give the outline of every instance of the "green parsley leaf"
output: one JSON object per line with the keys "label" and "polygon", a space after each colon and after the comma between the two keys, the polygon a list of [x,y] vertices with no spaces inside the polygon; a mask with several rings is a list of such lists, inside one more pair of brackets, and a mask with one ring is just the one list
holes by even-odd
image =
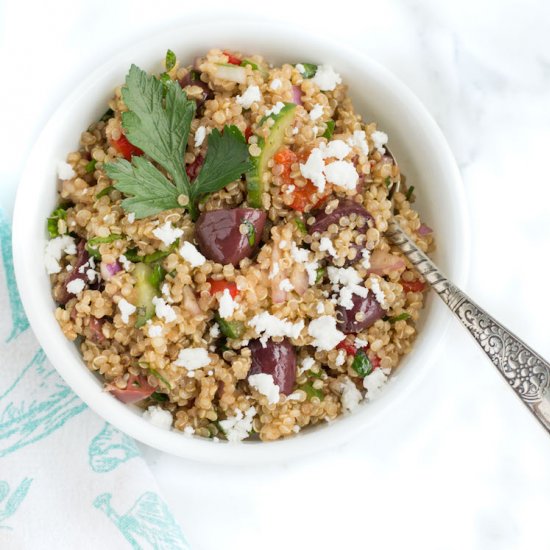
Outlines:
{"label": "green parsley leaf", "polygon": [[309,399],[316,397],[321,401],[325,400],[324,399],[324,393],[320,390],[314,388],[311,382],[308,382],[298,387],[300,388],[297,389],[300,389],[305,392]]}
{"label": "green parsley leaf", "polygon": [[304,222],[301,218],[295,218],[294,220],[297,227],[300,231],[301,233],[306,234],[307,234],[307,230],[306,226]]}
{"label": "green parsley leaf", "polygon": [[65,220],[67,215],[66,211],[63,207],[59,207],[53,211],[51,215],[47,220],[47,227],[50,238],[54,238],[59,236],[58,225],[58,221],[61,219]]}
{"label": "green parsley leaf", "polygon": [[385,184],[387,189],[389,189],[391,185],[391,180],[390,176],[387,176],[385,179]]}
{"label": "green parsley leaf", "polygon": [[249,65],[252,69],[253,70],[259,70],[259,66],[255,63],[250,60],[246,59],[243,59],[241,62],[240,66],[245,66]]}
{"label": "green parsley leaf", "polygon": [[148,371],[165,385],[167,388],[172,389],[171,385],[157,370],[152,367],[150,367],[148,363],[144,362],[140,362],[139,365],[140,367],[144,368]]}
{"label": "green parsley leaf", "polygon": [[411,317],[410,313],[406,312],[404,312],[396,316],[391,317],[387,320],[392,324],[398,321],[405,320],[409,319]]}
{"label": "green parsley leaf", "polygon": [[317,269],[316,274],[315,284],[317,284],[321,282],[325,276],[326,270],[324,267],[321,267]]}
{"label": "green parsley leaf", "polygon": [[247,232],[248,242],[251,247],[253,247],[256,241],[256,231],[254,225],[248,220],[244,220],[243,218],[242,222],[247,228]]}
{"label": "green parsley leaf", "polygon": [[151,398],[158,402],[165,402],[169,400],[169,398],[166,394],[158,392],[155,392],[151,394]]}
{"label": "green parsley leaf", "polygon": [[357,352],[351,366],[359,375],[359,376],[364,377],[368,375],[372,372],[373,368],[372,364],[368,356],[364,350],[360,348]]}
{"label": "green parsley leaf", "polygon": [[323,137],[329,140],[330,140],[334,132],[335,125],[335,121],[331,119],[326,122],[326,129],[322,136]]}
{"label": "green parsley leaf", "polygon": [[160,286],[164,279],[166,275],[166,270],[158,263],[153,266],[152,274],[149,277],[149,281],[152,286],[158,290],[160,289]]}
{"label": "green parsley leaf", "polygon": [[95,198],[98,199],[99,199],[104,196],[109,195],[115,188],[115,187],[111,185],[107,187],[103,189],[103,190],[96,194]]}
{"label": "green parsley leaf", "polygon": [[96,259],[101,259],[101,255],[97,249],[97,245],[100,244],[111,243],[117,240],[125,239],[124,235],[116,234],[111,234],[106,237],[96,237],[88,240],[85,246],[86,250],[89,254],[91,256]]}
{"label": "green parsley leaf", "polygon": [[94,172],[97,161],[94,159],[93,159],[87,163],[85,167],[85,169],[86,173],[90,173]]}
{"label": "green parsley leaf", "polygon": [[317,65],[309,63],[301,63],[305,71],[301,73],[304,78],[308,79],[314,77],[317,71],[318,67]]}
{"label": "green parsley leaf", "polygon": [[174,52],[172,50],[168,49],[166,53],[165,62],[165,64],[166,72],[172,71],[171,70],[175,67],[176,63],[176,56]]}
{"label": "green parsley leaf", "polygon": [[411,185],[408,189],[406,193],[405,197],[407,201],[410,201],[414,190],[414,186]]}
{"label": "green parsley leaf", "polygon": [[224,319],[217,314],[215,316],[216,321],[218,324],[223,335],[228,338],[235,339],[240,338],[244,332],[244,324],[239,321],[229,321]]}

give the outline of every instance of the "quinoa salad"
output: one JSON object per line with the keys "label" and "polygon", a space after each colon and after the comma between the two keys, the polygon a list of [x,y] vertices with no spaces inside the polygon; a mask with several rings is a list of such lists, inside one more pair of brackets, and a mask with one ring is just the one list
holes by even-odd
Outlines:
{"label": "quinoa salad", "polygon": [[149,74],[132,64],[124,84],[115,90],[104,115],[81,134],[79,149],[58,162],[58,205],[47,221],[46,269],[51,279],[56,318],[66,337],[77,345],[87,367],[101,378],[105,389],[122,402],[140,407],[145,418],[157,426],[217,441],[275,440],[347,414],[378,396],[402,356],[411,351],[427,285],[400,251],[384,237],[393,210],[402,227],[426,253],[433,248],[433,233],[413,208],[414,188],[397,190],[391,203],[388,190],[403,177],[387,148],[388,136],[356,112],[337,67],[306,62],[274,66],[260,56],[214,49],[186,66],[169,50],[158,73]]}

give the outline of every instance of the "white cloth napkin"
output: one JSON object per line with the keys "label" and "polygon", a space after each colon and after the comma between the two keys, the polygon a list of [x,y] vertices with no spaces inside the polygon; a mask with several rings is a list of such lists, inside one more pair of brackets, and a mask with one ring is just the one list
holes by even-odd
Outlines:
{"label": "white cloth napkin", "polygon": [[95,549],[139,549],[188,550],[189,546],[166,504],[159,495],[157,485],[133,440],[112,427],[94,413],[71,391],[48,361],[29,328],[17,291],[12,264],[10,226],[0,210],[0,415],[0,550]]}

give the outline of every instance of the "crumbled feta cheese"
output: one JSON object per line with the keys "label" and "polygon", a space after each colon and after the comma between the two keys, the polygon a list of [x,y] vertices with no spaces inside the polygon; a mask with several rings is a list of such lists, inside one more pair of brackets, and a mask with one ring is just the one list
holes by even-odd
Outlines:
{"label": "crumbled feta cheese", "polygon": [[276,277],[280,270],[279,264],[278,262],[274,262],[272,265],[272,267],[268,276],[268,279],[273,279]]}
{"label": "crumbled feta cheese", "polygon": [[238,442],[247,438],[252,428],[253,419],[256,413],[255,407],[251,407],[244,415],[240,409],[235,409],[235,415],[224,420],[219,420],[219,425],[224,432],[228,441],[231,442]]}
{"label": "crumbled feta cheese", "polygon": [[60,273],[61,269],[59,262],[63,253],[72,255],[76,254],[76,247],[74,239],[68,235],[64,235],[52,239],[46,244],[44,260],[46,268],[48,274]]}
{"label": "crumbled feta cheese", "polygon": [[125,271],[129,271],[132,265],[132,262],[131,262],[127,259],[125,255],[120,255],[118,259],[119,262],[122,266]]}
{"label": "crumbled feta cheese", "polygon": [[308,262],[309,258],[309,250],[305,248],[298,248],[294,242],[293,242],[291,246],[291,255],[294,260],[299,263],[304,263]]}
{"label": "crumbled feta cheese", "polygon": [[274,78],[276,79],[273,79],[270,85],[270,89],[273,90],[277,90],[281,88],[282,84],[280,79],[278,78]]}
{"label": "crumbled feta cheese", "polygon": [[319,104],[314,105],[314,106],[309,113],[310,119],[314,121],[322,117],[323,113],[323,106]]}
{"label": "crumbled feta cheese", "polygon": [[368,341],[360,338],[355,337],[354,344],[357,350],[365,347],[368,346]]}
{"label": "crumbled feta cheese", "polygon": [[285,193],[289,194],[293,193],[295,189],[295,185],[291,184],[287,186]]}
{"label": "crumbled feta cheese", "polygon": [[381,290],[379,279],[375,276],[371,275],[369,278],[370,282],[370,287],[380,305],[383,309],[387,309],[386,297],[382,289]]}
{"label": "crumbled feta cheese", "polygon": [[365,131],[357,130],[353,132],[353,136],[348,139],[348,144],[353,147],[355,147],[360,150],[361,154],[368,155],[369,151],[369,148],[367,140]]}
{"label": "crumbled feta cheese", "polygon": [[57,172],[59,179],[64,180],[68,180],[76,176],[75,172],[71,165],[66,162],[62,161],[57,163]]}
{"label": "crumbled feta cheese", "polygon": [[136,312],[136,307],[123,298],[121,298],[118,303],[118,307],[121,315],[121,318],[124,324],[128,324],[130,315]]}
{"label": "crumbled feta cheese", "polygon": [[184,430],[183,428],[183,433],[190,436],[194,434],[195,432],[194,428],[193,427],[188,425],[189,426],[185,426]]}
{"label": "crumbled feta cheese", "polygon": [[153,324],[152,324],[151,320],[147,322],[148,329],[147,329],[149,338],[153,338],[162,336],[163,330],[162,326]]}
{"label": "crumbled feta cheese", "polygon": [[304,267],[307,273],[308,277],[308,282],[310,286],[315,284],[316,283],[319,266],[319,264],[315,259],[314,261],[308,262],[304,264]]}
{"label": "crumbled feta cheese", "polygon": [[369,269],[370,267],[370,259],[371,253],[368,249],[364,248],[361,252],[362,257],[361,264],[365,269]]}
{"label": "crumbled feta cheese", "polygon": [[304,326],[304,321],[302,320],[295,323],[281,319],[265,311],[256,315],[249,321],[249,325],[253,327],[259,335],[260,334],[264,333],[260,340],[264,346],[268,338],[278,336],[286,336],[290,338],[298,338]]}
{"label": "crumbled feta cheese", "polygon": [[335,365],[337,366],[341,366],[345,363],[346,357],[346,352],[343,350],[339,350],[339,351],[335,360]]}
{"label": "crumbled feta cheese", "polygon": [[350,379],[346,378],[341,384],[341,391],[342,389],[341,399],[342,407],[347,411],[351,412],[356,409],[363,397],[361,393]]}
{"label": "crumbled feta cheese", "polygon": [[269,116],[273,114],[276,115],[283,109],[285,105],[284,103],[279,101],[272,108],[268,110],[267,109],[263,116]]}
{"label": "crumbled feta cheese", "polygon": [[143,418],[155,426],[164,429],[168,430],[172,427],[173,419],[172,414],[167,410],[164,409],[159,406],[153,405],[143,412]]}
{"label": "crumbled feta cheese", "polygon": [[179,228],[173,228],[171,222],[166,222],[161,226],[157,228],[152,231],[153,235],[164,243],[165,247],[171,245],[174,241],[183,235],[183,230]]}
{"label": "crumbled feta cheese", "polygon": [[345,335],[336,328],[336,319],[331,316],[325,315],[311,321],[308,327],[308,334],[314,338],[312,345],[316,347],[319,350],[330,350],[336,347],[336,345],[344,339]]}
{"label": "crumbled feta cheese", "polygon": [[296,71],[297,69],[300,74],[304,74],[306,71],[304,65],[300,63],[299,63],[295,65]]}
{"label": "crumbled feta cheese", "polygon": [[206,127],[201,125],[197,129],[195,133],[194,140],[194,146],[197,148],[201,146],[206,136]]}
{"label": "crumbled feta cheese", "polygon": [[238,305],[233,299],[228,288],[224,289],[222,294],[219,298],[219,314],[223,319],[227,319],[233,316],[235,310],[237,309]]}
{"label": "crumbled feta cheese", "polygon": [[372,371],[369,375],[364,377],[363,381],[363,385],[367,392],[366,396],[369,401],[373,400],[375,398],[380,394],[383,387],[387,380],[387,376],[383,369],[377,368]]}
{"label": "crumbled feta cheese", "polygon": [[327,144],[321,143],[319,146],[322,152],[324,158],[336,158],[340,160],[344,159],[351,151],[351,148],[342,140],[332,140]]}
{"label": "crumbled feta cheese", "polygon": [[313,358],[308,356],[308,357],[303,358],[301,366],[299,368],[299,374],[301,374],[309,370],[314,366],[315,362]]}
{"label": "crumbled feta cheese", "polygon": [[194,268],[202,265],[206,262],[206,258],[201,254],[193,244],[188,241],[185,241],[179,250],[180,255]]}
{"label": "crumbled feta cheese", "polygon": [[328,65],[320,65],[317,69],[315,76],[311,79],[314,83],[318,85],[321,91],[331,91],[335,89],[336,85],[342,82],[340,75],[334,71],[332,67]]}
{"label": "crumbled feta cheese", "polygon": [[270,374],[261,373],[248,376],[248,383],[259,392],[267,397],[269,404],[274,404],[279,402],[280,396],[280,391],[279,386],[274,383],[273,376]]}
{"label": "crumbled feta cheese", "polygon": [[338,160],[329,164],[324,168],[324,172],[327,181],[339,187],[352,190],[355,189],[359,178],[357,171],[353,163],[349,161]]}
{"label": "crumbled feta cheese", "polygon": [[279,284],[279,286],[280,290],[288,292],[293,291],[294,287],[288,278],[284,278],[286,279],[281,280]]}
{"label": "crumbled feta cheese", "polygon": [[127,215],[127,219],[129,223],[134,223],[135,219],[135,213],[133,212],[131,212]]}
{"label": "crumbled feta cheese", "polygon": [[189,371],[193,371],[207,366],[211,361],[207,351],[205,348],[187,348],[180,350],[177,359],[172,363],[176,366],[185,368]]}
{"label": "crumbled feta cheese", "polygon": [[67,291],[72,294],[77,294],[83,291],[85,287],[85,281],[79,278],[76,278],[69,282],[66,286]]}
{"label": "crumbled feta cheese", "polygon": [[88,280],[88,281],[93,283],[98,275],[98,274],[95,270],[91,269],[87,269],[86,272],[86,276]]}
{"label": "crumbled feta cheese", "polygon": [[353,293],[350,288],[346,286],[340,289],[339,296],[337,300],[338,305],[340,305],[346,309],[349,310],[353,308],[353,303],[352,296],[353,298]]}
{"label": "crumbled feta cheese", "polygon": [[170,305],[166,304],[165,300],[156,296],[152,298],[152,302],[155,307],[155,312],[157,317],[163,319],[168,323],[176,320],[176,314],[174,310]]}
{"label": "crumbled feta cheese", "polygon": [[292,135],[297,135],[299,131],[299,128],[298,127],[294,127],[292,131]]}
{"label": "crumbled feta cheese", "polygon": [[284,249],[286,246],[287,242],[285,240],[281,240],[279,243],[279,247],[280,249]]}
{"label": "crumbled feta cheese", "polygon": [[325,165],[322,152],[319,148],[313,148],[305,164],[300,163],[300,171],[303,177],[312,181],[313,184],[318,188],[320,192],[323,192],[325,188],[326,180],[324,173]]}
{"label": "crumbled feta cheese", "polygon": [[361,283],[361,278],[359,274],[353,267],[341,268],[337,268],[332,266],[328,266],[327,270],[328,278],[332,284],[337,284],[348,285],[357,284]]}
{"label": "crumbled feta cheese", "polygon": [[316,308],[317,313],[319,314],[323,314],[325,310],[325,307],[323,302],[318,302]]}
{"label": "crumbled feta cheese", "polygon": [[385,146],[388,141],[388,137],[386,133],[378,130],[374,132],[370,136],[373,141],[375,147],[380,154],[385,154]]}
{"label": "crumbled feta cheese", "polygon": [[171,300],[170,288],[168,283],[166,282],[164,283],[163,283],[161,287],[161,291],[162,295],[166,298],[167,302]]}
{"label": "crumbled feta cheese", "polygon": [[332,256],[337,258],[337,254],[332,242],[328,237],[322,237],[320,240],[319,247],[319,251],[324,252],[322,251],[326,251]]}
{"label": "crumbled feta cheese", "polygon": [[249,109],[253,103],[261,101],[262,97],[259,87],[255,85],[250,85],[245,91],[242,96],[240,95],[236,97],[236,102],[240,105],[245,109]]}
{"label": "crumbled feta cheese", "polygon": [[217,323],[213,323],[213,324],[210,328],[209,332],[210,336],[214,339],[220,336],[220,329],[218,324]]}
{"label": "crumbled feta cheese", "polygon": [[287,396],[286,397],[286,401],[300,400],[301,394],[297,392],[295,392]]}

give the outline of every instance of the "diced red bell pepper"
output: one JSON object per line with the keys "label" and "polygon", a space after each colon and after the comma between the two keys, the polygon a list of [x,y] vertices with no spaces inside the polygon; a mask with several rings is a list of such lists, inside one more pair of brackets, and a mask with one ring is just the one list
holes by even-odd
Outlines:
{"label": "diced red bell pepper", "polygon": [[274,155],[273,159],[275,163],[283,167],[283,172],[281,173],[281,177],[284,183],[288,184],[292,183],[291,173],[292,165],[297,161],[298,157],[294,152],[287,148],[282,148]]}
{"label": "diced red bell pepper", "polygon": [[246,143],[248,143],[248,142],[250,138],[253,134],[252,128],[249,126],[247,126],[244,133]]}
{"label": "diced red bell pepper", "polygon": [[343,349],[346,353],[346,354],[351,356],[355,356],[357,352],[357,350],[353,342],[349,340],[347,338],[343,340],[336,346],[336,349]]}
{"label": "diced red bell pepper", "polygon": [[143,155],[143,151],[134,145],[130,143],[124,134],[121,134],[120,138],[116,140],[111,140],[111,144],[117,151],[123,155],[126,160],[130,161],[133,156],[139,156]]}
{"label": "diced red bell pepper", "polygon": [[227,56],[228,58],[228,62],[229,64],[238,65],[240,66],[241,64],[241,59],[235,56],[229,52],[227,51],[223,51],[223,54]]}
{"label": "diced red bell pepper", "polygon": [[114,395],[117,399],[126,404],[136,403],[150,396],[156,390],[148,382],[146,377],[142,375],[138,376],[134,375],[130,375],[127,383],[127,387],[123,389],[119,389],[119,388],[110,384],[106,386],[107,390]]}
{"label": "diced red bell pepper", "polygon": [[426,287],[426,283],[419,280],[410,281],[406,281],[402,279],[401,278],[400,284],[402,285],[405,292],[422,292],[424,291]]}
{"label": "diced red bell pepper", "polygon": [[231,282],[224,280],[218,280],[208,279],[207,281],[210,285],[210,292],[213,296],[219,292],[223,292],[226,288],[228,290],[232,298],[234,298],[237,296],[238,292],[237,286],[235,282]]}

